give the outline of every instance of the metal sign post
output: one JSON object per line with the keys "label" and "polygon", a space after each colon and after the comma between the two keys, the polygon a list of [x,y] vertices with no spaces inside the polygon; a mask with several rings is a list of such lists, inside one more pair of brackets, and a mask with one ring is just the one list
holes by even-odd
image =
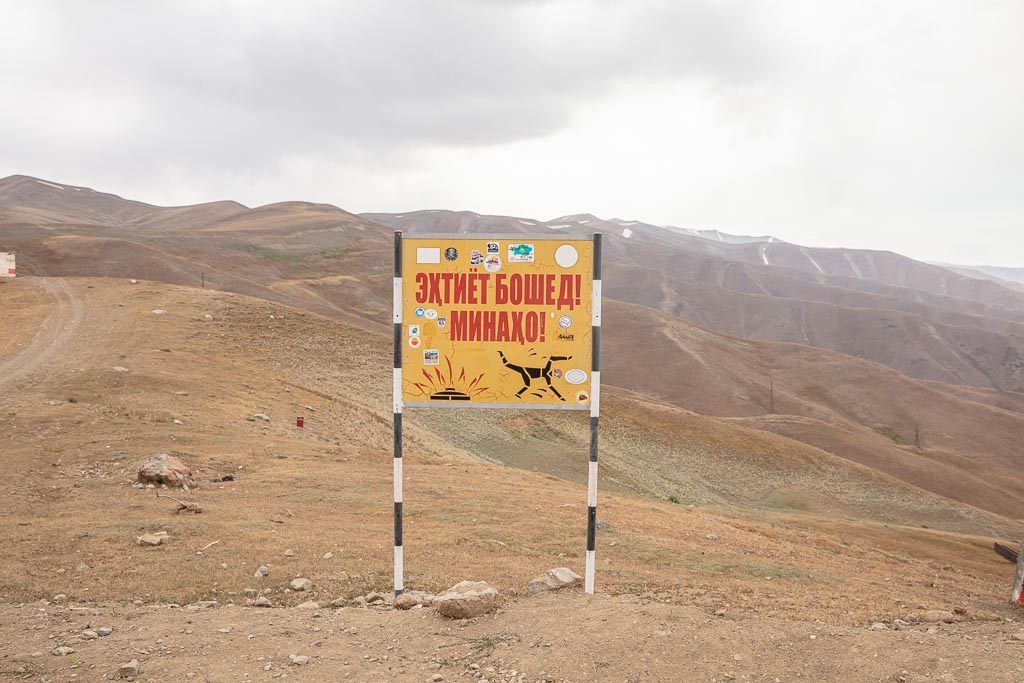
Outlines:
{"label": "metal sign post", "polygon": [[590,427],[585,592],[594,593],[599,407],[600,397],[601,235],[531,235],[511,234],[474,237],[448,234],[408,235],[396,231],[394,245],[393,378],[394,446],[394,583],[396,596],[404,591],[402,515],[403,494],[402,447],[402,414],[405,407],[590,410]]}

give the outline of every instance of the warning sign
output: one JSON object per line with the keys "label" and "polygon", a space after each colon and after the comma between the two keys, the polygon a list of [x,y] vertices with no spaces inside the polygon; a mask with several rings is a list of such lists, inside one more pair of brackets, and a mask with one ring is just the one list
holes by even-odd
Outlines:
{"label": "warning sign", "polygon": [[593,241],[588,237],[559,238],[519,236],[512,240],[485,236],[477,238],[407,235],[402,239],[402,329],[406,336],[402,348],[402,400],[405,405],[459,405],[471,407],[539,407],[579,409],[589,408],[591,392]]}

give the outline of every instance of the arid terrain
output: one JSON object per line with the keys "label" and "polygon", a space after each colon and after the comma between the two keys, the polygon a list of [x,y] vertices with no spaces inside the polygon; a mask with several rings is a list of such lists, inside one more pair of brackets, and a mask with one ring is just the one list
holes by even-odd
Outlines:
{"label": "arid terrain", "polygon": [[[386,376],[387,339],[305,311],[225,292],[103,278],[22,278],[0,285],[5,304],[0,346],[7,364],[28,369],[6,375],[1,425],[11,438],[4,450],[3,532],[18,550],[1,564],[3,671],[48,680],[98,680],[134,657],[151,680],[272,678],[390,680],[472,677],[475,663],[496,680],[682,680],[682,670],[706,680],[843,680],[1015,680],[1024,664],[1015,613],[1004,603],[1012,567],[991,553],[991,540],[1018,538],[1020,522],[956,503],[786,438],[609,389],[600,516],[609,526],[599,534],[598,595],[523,596],[528,580],[553,565],[581,569],[586,489],[580,484],[583,425],[572,418],[483,412],[443,420],[434,413],[409,413],[406,554],[408,587],[436,592],[464,578],[486,579],[502,592],[499,613],[463,624],[445,620],[432,610],[399,612],[327,607],[329,601],[390,589],[390,431]],[[232,473],[234,481],[203,484],[183,496],[204,508],[200,515],[176,515],[174,502],[132,485],[137,462],[158,451],[178,454],[208,480]],[[49,654],[79,631],[112,626],[110,637],[76,642],[66,658]],[[929,609],[963,612],[955,624],[916,624],[912,620]],[[244,606],[246,588],[261,591],[277,606],[267,611]],[[160,529],[170,534],[166,546],[139,548],[135,537]],[[300,574],[314,582],[310,594],[283,591]],[[290,653],[312,657],[305,668],[289,664]],[[650,494],[671,484],[676,503]],[[194,611],[183,606],[210,600],[221,606]],[[318,610],[287,608],[311,599],[321,604]],[[271,570],[265,579],[252,576],[261,563]],[[260,411],[270,422],[245,420]]]}
{"label": "arid terrain", "polygon": [[[977,280],[890,254],[825,254],[775,242],[719,241],[635,222],[580,216],[547,222],[446,212],[358,216],[330,206],[293,203],[250,209],[231,202],[168,209],[18,176],[0,181],[0,250],[19,253],[19,278],[0,281],[0,463],[0,530],[11,548],[0,565],[0,674],[15,680],[101,680],[137,658],[143,680],[384,680],[595,681],[684,680],[1016,681],[1024,677],[1024,613],[1006,603],[1014,567],[992,552],[993,541],[1017,545],[1024,534],[1024,398],[1019,357],[1024,293],[993,280]],[[407,588],[437,593],[463,579],[485,580],[500,591],[499,611],[470,621],[448,621],[431,608],[408,611],[350,606],[356,596],[391,590],[391,226],[426,232],[563,230],[608,232],[597,596],[573,590],[526,596],[526,583],[548,568],[566,566],[582,573],[586,512],[586,417],[568,413],[414,410],[406,412],[405,553]],[[181,457],[202,481],[188,492],[133,487],[139,463],[159,452]],[[142,548],[135,538],[161,530],[169,535],[163,545]],[[177,503],[158,492],[201,506],[200,514],[175,514]],[[310,592],[287,589],[296,576],[313,581]],[[270,610],[245,605],[256,594],[271,599]],[[933,611],[949,611],[952,623],[926,621]],[[81,633],[105,627],[113,632],[95,639]]]}

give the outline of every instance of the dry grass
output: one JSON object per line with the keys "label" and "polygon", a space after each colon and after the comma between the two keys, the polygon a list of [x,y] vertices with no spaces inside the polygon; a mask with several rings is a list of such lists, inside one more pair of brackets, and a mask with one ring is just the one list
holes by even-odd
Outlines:
{"label": "dry grass", "polygon": [[[0,403],[0,429],[11,437],[0,454],[5,481],[0,497],[0,531],[16,550],[0,564],[0,593],[9,602],[63,594],[82,601],[130,600],[188,602],[207,598],[240,601],[245,588],[266,589],[278,604],[298,603],[308,596],[281,592],[294,576],[308,576],[320,601],[391,588],[391,466],[386,341],[319,317],[234,295],[159,285],[98,281],[71,282],[91,314],[57,365],[19,384]],[[966,607],[977,617],[1000,611],[1009,567],[988,551],[988,525],[1011,526],[1004,520],[949,503],[784,439],[704,418],[686,417],[687,444],[672,446],[670,426],[685,418],[680,412],[613,395],[605,445],[617,492],[602,491],[599,516],[614,528],[598,534],[598,590],[713,607],[724,605],[799,618],[861,623],[923,603],[936,608]],[[436,412],[412,417],[407,432],[405,545],[408,587],[436,591],[465,578],[485,579],[509,595],[549,566],[569,565],[582,573],[586,496],[571,458],[584,432],[571,418]],[[129,486],[137,460],[156,452],[177,452],[206,479],[232,473],[236,482],[204,484],[187,497],[204,508],[200,515],[175,515],[175,503]],[[743,504],[734,496],[759,474],[763,480],[789,484],[795,497],[812,496],[814,482],[843,481],[857,502],[811,511]],[[674,459],[703,467],[685,504],[713,491],[726,505],[685,506],[633,492],[645,484],[629,467],[647,453],[651,470],[670,468]],[[39,299],[27,280],[6,288],[14,324],[0,329],[0,344],[40,314]],[[540,469],[545,448],[554,448],[556,476],[486,463],[471,453],[485,439],[501,461],[524,457]],[[957,532],[915,528],[904,518],[887,525],[877,512],[882,509],[930,516]],[[156,529],[170,532],[167,546],[140,549],[134,537]],[[256,411],[271,415],[270,424],[243,420]],[[252,575],[261,563],[272,573],[260,581]],[[75,404],[44,405],[74,395]],[[307,418],[306,430],[293,426],[299,414]],[[736,482],[724,478],[742,463]]]}

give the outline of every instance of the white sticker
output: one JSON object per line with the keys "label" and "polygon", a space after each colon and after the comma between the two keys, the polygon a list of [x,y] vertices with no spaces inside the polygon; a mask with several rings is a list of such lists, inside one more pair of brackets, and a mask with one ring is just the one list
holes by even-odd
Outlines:
{"label": "white sticker", "polygon": [[427,309],[425,312],[425,317],[430,320],[435,320],[438,316],[438,312],[434,309]]}
{"label": "white sticker", "polygon": [[417,263],[422,264],[439,264],[441,260],[441,248],[417,247]]}
{"label": "white sticker", "polygon": [[573,246],[565,243],[557,248],[555,254],[555,261],[560,267],[567,268],[574,266],[577,262],[579,257],[577,249]]}
{"label": "white sticker", "polygon": [[576,385],[585,383],[587,376],[586,372],[579,369],[572,369],[565,373],[565,379],[568,383]]}

